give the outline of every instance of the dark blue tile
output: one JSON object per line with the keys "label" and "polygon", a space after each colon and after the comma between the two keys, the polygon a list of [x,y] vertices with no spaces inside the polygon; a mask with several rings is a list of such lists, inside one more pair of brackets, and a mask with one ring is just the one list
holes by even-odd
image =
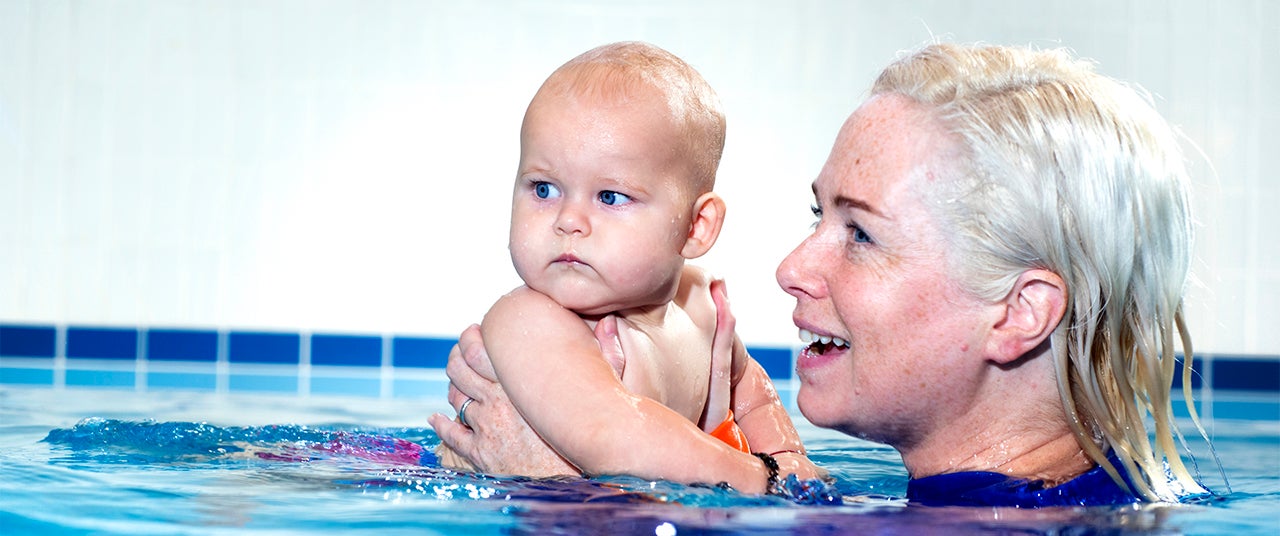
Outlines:
{"label": "dark blue tile", "polygon": [[370,366],[376,367],[381,365],[382,359],[382,338],[377,336],[342,335],[330,334],[312,334],[311,339],[311,364],[317,365]]}
{"label": "dark blue tile", "polygon": [[754,347],[748,349],[748,353],[762,366],[770,378],[775,379],[790,379],[792,376],[792,352],[790,348],[772,348]]}
{"label": "dark blue tile", "polygon": [[56,328],[51,326],[30,326],[0,325],[0,356],[17,357],[40,357],[51,358],[55,356],[56,348]]}
{"label": "dark blue tile", "polygon": [[186,361],[209,362],[217,361],[218,332],[210,331],[165,329],[154,329],[147,332],[147,356],[149,360],[158,361]]}
{"label": "dark blue tile", "polygon": [[451,339],[397,336],[392,340],[392,362],[395,367],[445,368],[450,350],[457,343],[456,339]]}
{"label": "dark blue tile", "polygon": [[1272,359],[1256,359],[1236,357],[1215,356],[1212,363],[1213,371],[1213,388],[1219,390],[1280,391],[1280,360]]}
{"label": "dark blue tile", "polygon": [[67,347],[66,354],[68,358],[123,359],[135,359],[138,353],[137,348],[138,338],[136,329],[128,328],[101,328],[73,327],[67,328]]}
{"label": "dark blue tile", "polygon": [[250,363],[298,364],[300,352],[300,335],[291,333],[231,332],[229,336],[228,360],[231,362]]}

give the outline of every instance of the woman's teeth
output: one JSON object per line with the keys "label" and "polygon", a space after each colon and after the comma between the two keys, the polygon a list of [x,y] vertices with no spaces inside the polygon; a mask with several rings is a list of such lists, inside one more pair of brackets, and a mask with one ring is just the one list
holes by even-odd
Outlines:
{"label": "woman's teeth", "polygon": [[801,328],[799,331],[799,339],[806,344],[810,344],[819,343],[823,345],[832,344],[837,347],[848,347],[848,342],[838,337],[822,335],[817,335],[806,329]]}

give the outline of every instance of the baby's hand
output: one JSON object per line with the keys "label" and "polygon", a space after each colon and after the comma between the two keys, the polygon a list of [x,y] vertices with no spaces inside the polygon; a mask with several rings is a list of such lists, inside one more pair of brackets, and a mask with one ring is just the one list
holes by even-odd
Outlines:
{"label": "baby's hand", "polygon": [[623,378],[626,362],[620,342],[617,325],[617,317],[610,315],[597,322],[594,331],[595,338],[600,346],[604,359],[611,367],[619,379]]}

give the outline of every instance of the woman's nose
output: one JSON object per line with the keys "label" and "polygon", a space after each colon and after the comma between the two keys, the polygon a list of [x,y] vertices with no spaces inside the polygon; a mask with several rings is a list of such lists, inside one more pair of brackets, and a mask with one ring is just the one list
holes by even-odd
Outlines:
{"label": "woman's nose", "polygon": [[812,298],[820,298],[825,292],[822,280],[815,271],[811,269],[813,262],[821,262],[820,256],[816,256],[815,235],[810,235],[795,248],[780,264],[776,271],[776,278],[781,288],[789,294],[797,298],[805,296]]}

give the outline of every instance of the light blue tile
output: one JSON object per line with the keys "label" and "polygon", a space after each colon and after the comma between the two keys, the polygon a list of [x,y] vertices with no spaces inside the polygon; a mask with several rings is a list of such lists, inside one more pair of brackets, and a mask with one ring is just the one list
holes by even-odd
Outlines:
{"label": "light blue tile", "polygon": [[53,383],[53,371],[49,369],[31,368],[20,368],[0,367],[0,384],[42,385],[51,386]]}
{"label": "light blue tile", "polygon": [[380,395],[381,383],[378,378],[358,378],[320,377],[313,376],[310,381],[310,390],[312,394],[351,395],[376,397]]}
{"label": "light blue tile", "polygon": [[227,378],[230,391],[296,393],[298,390],[298,380],[296,376],[267,375],[232,374]]}
{"label": "light blue tile", "polygon": [[211,391],[216,389],[217,379],[215,374],[152,372],[147,374],[147,388],[154,390],[192,390]]}
{"label": "light blue tile", "polygon": [[115,387],[133,389],[136,384],[136,373],[132,371],[114,371],[67,369],[64,383],[68,386],[86,386]]}
{"label": "light blue tile", "polygon": [[398,398],[416,398],[440,400],[447,396],[448,388],[448,380],[429,379],[429,380],[398,378],[393,381],[392,385],[393,397]]}

